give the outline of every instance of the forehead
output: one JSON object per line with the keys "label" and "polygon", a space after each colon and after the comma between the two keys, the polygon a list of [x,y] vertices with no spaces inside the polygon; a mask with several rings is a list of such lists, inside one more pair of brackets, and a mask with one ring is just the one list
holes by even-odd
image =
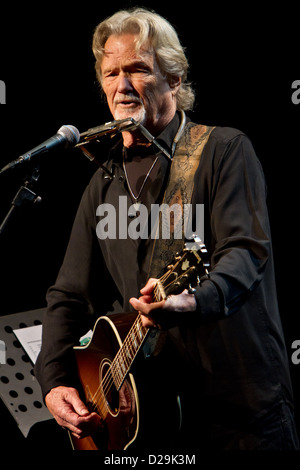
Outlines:
{"label": "forehead", "polygon": [[128,33],[120,35],[111,35],[107,40],[104,47],[104,54],[102,63],[109,61],[120,61],[125,62],[129,61],[144,60],[148,62],[153,59],[154,55],[153,51],[147,45],[138,50],[136,48],[136,43],[137,35]]}

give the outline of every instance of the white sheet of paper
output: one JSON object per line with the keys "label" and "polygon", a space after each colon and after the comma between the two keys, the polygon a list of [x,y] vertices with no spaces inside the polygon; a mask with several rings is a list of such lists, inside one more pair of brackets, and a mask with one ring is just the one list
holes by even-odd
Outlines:
{"label": "white sheet of paper", "polygon": [[34,365],[41,348],[42,336],[42,325],[38,325],[36,326],[29,327],[13,330],[13,331],[17,338],[28,355],[33,363]]}

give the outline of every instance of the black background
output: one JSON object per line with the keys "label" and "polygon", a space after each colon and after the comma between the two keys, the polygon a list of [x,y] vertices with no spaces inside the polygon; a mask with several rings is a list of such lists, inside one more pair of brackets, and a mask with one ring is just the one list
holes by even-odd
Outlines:
{"label": "black background", "polygon": [[[197,92],[195,111],[189,115],[194,121],[205,124],[235,127],[245,132],[250,138],[264,169],[268,188],[268,204],[272,231],[278,293],[289,358],[292,354],[292,341],[300,339],[297,265],[299,260],[298,195],[299,179],[297,166],[300,146],[298,129],[300,106],[292,104],[292,82],[298,78],[297,34],[299,13],[293,4],[278,2],[271,7],[253,3],[167,3],[145,0],[142,5],[154,9],[174,25],[186,50],[190,65],[189,77]],[[22,4],[6,6],[2,12],[0,78],[6,85],[6,105],[0,106],[0,167],[57,133],[62,124],[72,124],[82,132],[111,119],[106,104],[101,100],[94,70],[94,59],[91,51],[92,33],[99,22],[119,9],[134,6],[132,2],[85,2],[81,3],[52,2],[39,7]],[[0,237],[0,316],[45,306],[45,291],[53,283],[62,260],[74,217],[82,192],[96,168],[77,149],[44,156],[41,166],[41,175],[35,192],[43,199],[40,205],[30,205],[16,212],[14,218]],[[12,200],[26,176],[27,168],[0,175],[0,223],[8,212]],[[294,365],[290,358],[290,363],[296,399],[296,416],[300,424],[300,365]]]}

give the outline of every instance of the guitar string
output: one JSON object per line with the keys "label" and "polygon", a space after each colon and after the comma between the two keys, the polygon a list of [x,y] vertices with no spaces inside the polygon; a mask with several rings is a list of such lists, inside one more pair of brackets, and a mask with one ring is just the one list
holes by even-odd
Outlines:
{"label": "guitar string", "polygon": [[[94,406],[97,407],[98,403],[102,404],[103,402],[103,406],[107,406],[104,400],[106,395],[113,385],[118,382],[117,376],[119,375],[119,371],[117,371],[116,365],[119,359],[120,354],[117,354],[114,360],[104,377],[102,382],[98,388],[93,398]],[[98,399],[97,396],[100,392],[100,396]],[[103,390],[103,396],[101,393]],[[102,402],[101,401],[102,398]]]}
{"label": "guitar string", "polygon": [[[92,399],[93,407],[95,409],[100,408],[102,416],[105,417],[108,411],[108,406],[106,401],[106,397],[108,392],[112,387],[118,383],[117,374],[114,367],[111,366],[108,370],[102,382],[102,386],[100,386]],[[103,394],[101,393],[103,390]]]}
{"label": "guitar string", "polygon": [[[127,372],[120,372],[120,367],[116,365],[119,363],[120,356],[122,356],[123,361],[125,364],[127,369],[129,368],[123,353],[120,348],[114,360],[106,374],[102,382],[98,388],[92,399],[92,405],[94,409],[100,408],[103,415],[103,408],[106,404],[102,397],[101,392],[103,389],[104,397],[115,383],[116,388],[120,388],[122,382]],[[134,337],[132,340],[132,333],[137,331],[138,322],[135,322],[132,328],[132,330],[128,335],[128,341],[125,340],[126,346],[127,351],[130,350],[131,363],[135,357],[140,346],[139,344],[133,346],[133,342],[136,341]],[[141,339],[143,340],[147,329],[143,328],[142,335],[143,335]],[[140,321],[139,328],[140,332],[142,325]],[[100,392],[100,396],[98,399],[97,396]],[[119,375],[120,375],[122,380],[121,381]],[[155,288],[155,293],[157,290]]]}
{"label": "guitar string", "polygon": [[[104,397],[115,384],[119,389],[123,381],[123,380],[127,373],[122,372],[121,368],[116,366],[120,358],[123,354],[123,360],[125,363],[123,353],[120,348],[113,362],[104,377],[102,382],[98,388],[92,399],[92,405],[95,410],[99,404],[101,406],[102,390],[104,394],[103,397]],[[137,330],[138,320],[133,325],[128,335],[128,340],[130,349],[133,343],[134,339],[130,339],[134,330]],[[142,342],[133,347],[137,349],[134,353],[134,358]],[[105,409],[108,405],[102,399]],[[142,325],[140,323],[139,328],[139,332]],[[100,398],[96,398],[98,394],[100,394]],[[113,374],[113,370],[118,371]],[[143,331],[146,331],[145,327]],[[119,380],[121,376],[122,380]],[[144,335],[142,339],[144,339]]]}
{"label": "guitar string", "polygon": [[[135,357],[143,342],[148,330],[142,324],[140,316],[139,315],[131,328],[122,346],[119,350],[99,386],[92,398],[92,407],[96,410],[99,408],[104,419],[107,414],[109,405],[106,401],[106,396],[113,386],[117,391],[120,389],[123,382]],[[153,291],[154,299],[157,303],[161,298],[161,291],[162,283],[165,283],[166,279],[173,273],[179,262],[178,261],[160,278]],[[179,278],[174,279],[168,285],[164,285],[164,290]],[[140,343],[137,340],[138,336],[137,335],[138,331],[142,335]],[[122,372],[122,365],[120,368],[120,363],[124,365],[125,371]],[[179,261],[181,262],[185,256],[185,252]],[[129,365],[127,362],[126,355],[129,356]],[[125,355],[125,348],[127,353]]]}
{"label": "guitar string", "polygon": [[[106,416],[110,405],[107,404],[106,397],[109,390],[113,387],[119,389],[121,385],[126,374],[124,371],[120,370],[120,367],[112,367],[106,375],[105,385],[103,387],[103,395],[96,399],[96,395],[94,399],[94,408],[96,409],[98,405],[102,411],[102,416]],[[127,369],[128,367],[127,363],[126,365]],[[116,360],[116,365],[118,362]],[[101,393],[101,388],[100,391]]]}
{"label": "guitar string", "polygon": [[[126,361],[126,356],[124,355],[124,351],[120,348],[114,360],[106,374],[102,382],[102,388],[100,383],[100,386],[96,392],[92,400],[94,408],[100,407],[103,414],[103,407],[106,403],[102,400],[101,401],[102,395],[96,400],[96,396],[102,389],[105,395],[111,388],[115,384],[116,388],[119,389],[127,373],[128,365]],[[132,362],[142,342],[139,344],[134,345],[133,354],[132,358],[132,347],[133,341],[136,342],[136,334],[132,341],[125,341],[123,347],[125,346],[127,351],[130,350],[129,356]],[[136,330],[135,333],[137,332],[137,324],[139,327],[139,332],[142,333],[142,340],[144,339],[145,333],[145,328],[143,333],[141,330],[142,325],[141,322],[136,322],[133,326],[133,330]],[[157,293],[159,292],[159,286],[157,285],[154,290],[154,297],[157,302],[160,297]],[[122,359],[122,363],[125,364],[125,370],[122,371],[119,365],[119,361],[120,357]],[[168,273],[162,277],[167,278]],[[130,339],[133,335],[129,335],[128,338]]]}
{"label": "guitar string", "polygon": [[[119,390],[130,367],[126,363],[124,352],[124,345],[126,346],[126,350],[130,349],[130,356],[131,360],[130,365],[135,357],[147,333],[147,329],[142,324],[140,317],[137,317],[128,334],[123,344],[123,348],[120,348],[109,368],[91,400],[92,409],[96,410],[100,407],[101,414],[104,416],[108,406],[105,399],[108,392],[115,386],[117,390]],[[160,293],[160,287],[158,283],[154,289],[153,295],[156,302],[161,298]],[[136,342],[137,335],[138,330],[142,335],[140,344]],[[170,270],[161,277],[159,281],[164,281],[170,273]],[[124,365],[125,363],[125,373],[120,367],[119,363],[121,358]],[[133,358],[131,354],[133,348]]]}
{"label": "guitar string", "polygon": [[[99,392],[100,393],[102,388],[105,395],[115,383],[118,389],[122,385],[123,380],[127,373],[128,366],[125,355],[124,356],[124,351],[120,348],[114,360],[106,374],[102,382],[102,386],[101,388],[101,383],[97,390],[92,399],[93,407],[96,409],[98,406],[102,409],[106,402],[101,401],[101,394],[99,399],[95,399]],[[135,357],[142,342],[145,336],[146,329],[143,327],[140,321],[134,323],[132,330],[136,330],[135,333],[137,332],[137,325],[139,328],[139,332],[142,333],[141,343],[133,346],[133,355],[132,352],[132,347],[133,341],[136,342],[136,333],[134,338],[130,340],[133,335],[128,335],[129,340],[124,342],[127,351],[130,350],[129,356],[132,362]],[[160,294],[158,297],[159,287],[157,284],[154,289],[154,297],[157,302],[160,298]],[[118,363],[121,355],[122,363],[125,364],[125,372],[121,370]],[[162,277],[165,278],[167,277],[168,273]],[[141,327],[145,330],[141,331]],[[121,376],[121,381],[120,379],[119,375]]]}
{"label": "guitar string", "polygon": [[[129,368],[124,351],[126,347],[127,354],[129,349],[130,351],[129,355],[130,361],[129,366],[135,357],[145,335],[145,327],[142,333],[143,335],[141,339],[141,343],[133,346],[133,355],[132,352],[132,346],[133,342],[136,342],[137,332],[137,325],[140,333],[141,331],[142,325],[138,317],[138,321],[134,323],[132,330],[136,332],[132,340],[133,335],[129,333],[127,342],[125,339],[123,346],[123,350],[120,348],[114,360],[106,374],[102,382],[102,387],[100,386],[96,392],[92,400],[94,408],[100,407],[103,415],[104,413],[103,409],[108,407],[103,399],[101,394],[98,400],[96,397],[103,389],[104,395],[115,385],[117,389],[119,389]],[[154,287],[154,295],[155,301],[159,301],[161,299],[159,283]],[[159,280],[161,281],[166,280],[172,271],[170,270]],[[120,359],[122,359],[122,363],[125,364],[125,373],[119,365]]]}
{"label": "guitar string", "polygon": [[[122,348],[118,352],[113,362],[107,372],[102,382],[98,388],[92,399],[92,405],[95,410],[100,409],[102,416],[106,417],[108,410],[108,406],[106,402],[105,397],[109,390],[114,386],[118,390],[119,390],[129,369],[129,367],[136,355],[144,339],[146,329],[142,327],[142,324],[139,317],[138,317],[132,328],[132,330],[128,336],[125,340]],[[154,297],[156,301],[160,300],[160,286],[158,283],[154,289]],[[175,270],[173,269],[165,273],[159,281],[163,281]],[[137,329],[142,335],[141,342],[138,344],[136,340],[137,336]],[[125,348],[130,359],[129,365],[127,363],[127,359],[125,353],[124,354]],[[120,362],[125,364],[125,372],[120,366]],[[100,393],[99,398],[96,398]],[[134,341],[136,344],[132,345]],[[170,285],[174,281],[171,281]],[[102,390],[104,394],[101,394]]]}

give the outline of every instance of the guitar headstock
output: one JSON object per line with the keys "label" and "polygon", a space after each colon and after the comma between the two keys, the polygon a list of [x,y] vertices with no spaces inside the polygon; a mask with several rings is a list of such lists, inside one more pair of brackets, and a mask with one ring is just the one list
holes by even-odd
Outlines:
{"label": "guitar headstock", "polygon": [[205,274],[209,275],[210,262],[208,253],[206,247],[200,238],[194,234],[193,241],[186,243],[182,252],[177,253],[172,263],[168,265],[162,277],[158,281],[155,294],[158,300],[164,300],[168,295],[181,293],[185,288],[190,288],[195,285],[199,284],[201,276]]}

